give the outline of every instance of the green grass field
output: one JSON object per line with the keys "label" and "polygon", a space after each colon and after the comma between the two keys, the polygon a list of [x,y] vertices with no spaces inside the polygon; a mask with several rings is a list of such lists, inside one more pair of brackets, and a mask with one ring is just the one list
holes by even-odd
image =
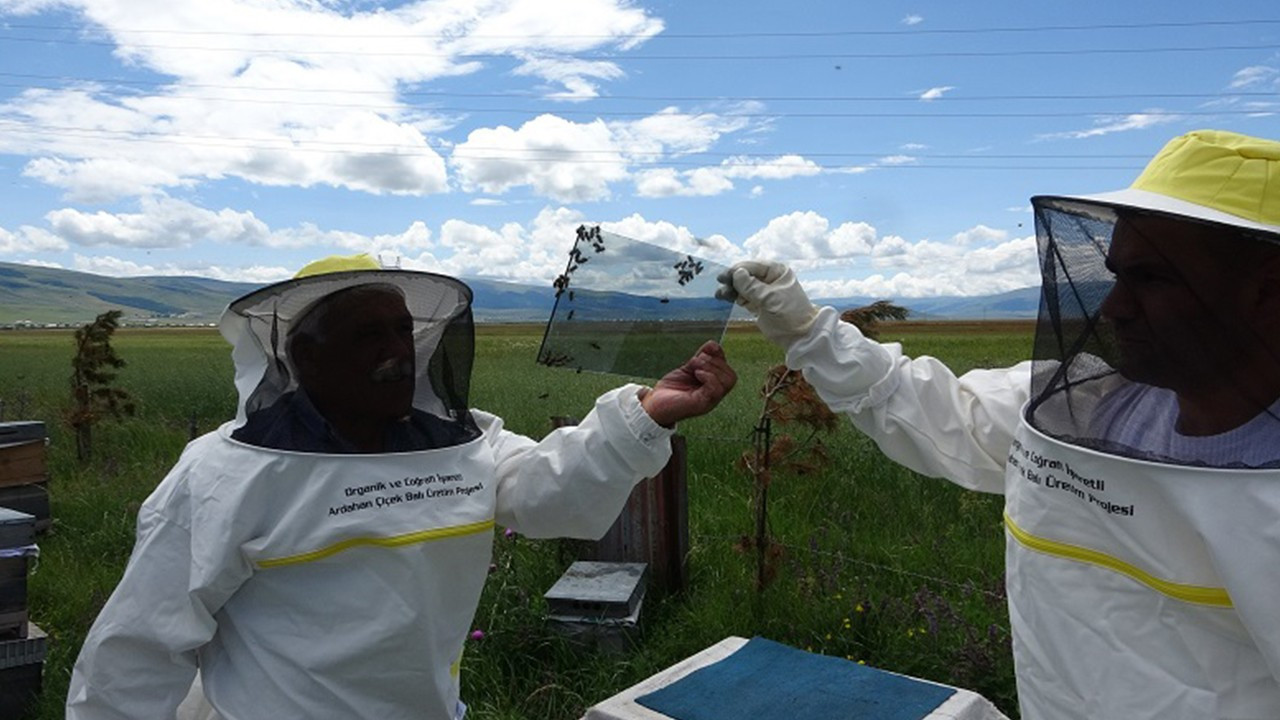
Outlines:
{"label": "green grass field", "polygon": [[[798,647],[973,689],[1017,717],[1002,576],[1001,498],[972,493],[914,474],[888,462],[847,424],[823,439],[833,459],[822,472],[804,477],[776,477],[770,493],[770,525],[784,549],[778,580],[759,594],[753,586],[754,560],[734,549],[740,537],[752,531],[751,479],[733,464],[750,445],[752,427],[760,411],[759,384],[782,355],[749,327],[731,329],[723,344],[740,378],[739,387],[714,414],[681,425],[689,447],[690,589],[682,595],[647,599],[637,645],[623,657],[580,650],[545,627],[542,596],[572,560],[572,543],[498,537],[493,571],[474,624],[485,637],[470,644],[463,665],[464,696],[475,719],[571,720],[588,706],[725,637],[760,635]],[[83,467],[75,460],[74,439],[61,419],[67,405],[72,341],[69,331],[0,332],[0,398],[4,420],[43,420],[48,424],[53,527],[39,539],[41,555],[28,587],[31,616],[51,637],[37,719],[60,718],[71,667],[91,621],[117,582],[131,548],[136,509],[180,454],[192,426],[203,434],[233,416],[236,404],[229,349],[214,330],[123,330],[112,343],[128,363],[119,380],[138,402],[137,416],[95,429],[95,459]],[[597,395],[627,379],[535,365],[542,329],[528,326],[479,326],[471,404],[504,416],[509,429],[539,438],[549,430],[551,416],[582,416]],[[956,370],[1007,365],[1030,356],[1030,324],[903,324],[885,326],[880,339],[902,343],[909,355],[934,354]]]}

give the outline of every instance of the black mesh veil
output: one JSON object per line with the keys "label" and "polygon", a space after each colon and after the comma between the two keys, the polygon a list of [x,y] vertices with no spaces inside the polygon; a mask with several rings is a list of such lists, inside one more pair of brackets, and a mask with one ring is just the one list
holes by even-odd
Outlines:
{"label": "black mesh veil", "polygon": [[233,344],[237,386],[241,400],[236,425],[244,425],[248,416],[267,409],[298,388],[298,371],[289,355],[289,335],[306,316],[330,299],[359,288],[383,287],[401,296],[413,320],[414,366],[413,409],[448,422],[470,425],[469,392],[474,353],[474,332],[470,288],[457,279],[436,274],[396,269],[336,272],[309,276],[270,285],[232,302],[221,322],[222,333]]}
{"label": "black mesh veil", "polygon": [[1275,336],[1276,321],[1259,315],[1258,293],[1280,293],[1280,278],[1262,279],[1262,268],[1280,265],[1280,236],[1181,216],[1096,202],[1085,198],[1033,197],[1043,287],[1034,347],[1032,393],[1027,420],[1037,429],[1055,438],[1110,453],[1156,462],[1219,467],[1280,467],[1280,339]]}

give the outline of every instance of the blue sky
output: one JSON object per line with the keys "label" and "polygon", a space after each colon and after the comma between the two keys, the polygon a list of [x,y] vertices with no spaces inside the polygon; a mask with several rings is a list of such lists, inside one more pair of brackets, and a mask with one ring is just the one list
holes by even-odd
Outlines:
{"label": "blue sky", "polygon": [[281,280],[317,256],[367,251],[409,267],[463,276],[548,284],[562,268],[576,227],[583,222],[723,263],[754,256],[791,262],[813,295],[901,297],[984,294],[1037,284],[1029,195],[1097,192],[1125,187],[1166,140],[1205,126],[1280,139],[1280,6],[1273,1],[1126,3],[929,2],[529,0],[435,0],[395,3],[328,0],[0,0],[0,260],[118,275],[180,274],[259,282]]}

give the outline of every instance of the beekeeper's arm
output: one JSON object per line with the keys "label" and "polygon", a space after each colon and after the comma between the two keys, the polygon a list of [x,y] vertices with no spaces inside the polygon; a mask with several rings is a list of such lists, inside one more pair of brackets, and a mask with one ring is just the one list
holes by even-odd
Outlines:
{"label": "beekeeper's arm", "polygon": [[144,718],[172,718],[191,685],[197,666],[196,651],[211,639],[216,628],[213,616],[250,572],[238,555],[224,556],[222,538],[202,536],[201,531],[192,532],[191,515],[181,483],[175,482],[184,465],[182,461],[139,511],[136,544],[121,581],[98,616],[85,641],[74,668],[66,708],[66,720],[117,720]]}
{"label": "beekeeper's arm", "polygon": [[634,484],[661,471],[671,455],[670,440],[676,422],[711,411],[732,388],[737,380],[718,343],[708,342],[694,357],[659,380],[652,389],[630,384],[604,394],[580,424],[555,430],[540,442],[501,429],[501,419],[477,412],[487,440],[493,444],[498,460],[497,522],[531,536],[597,538],[605,533],[621,511]]}
{"label": "beekeeper's arm", "polygon": [[756,315],[761,333],[785,350],[787,367],[800,370],[831,410],[848,415],[858,429],[872,438],[887,457],[920,473],[946,479],[968,488],[998,493],[1003,489],[1004,466],[1017,424],[1019,410],[1029,395],[1030,362],[1001,370],[975,370],[958,377],[936,358],[906,358],[897,343],[881,344],[865,338],[855,326],[841,321],[835,308],[813,306],[790,268],[777,262],[740,262],[721,276],[720,298],[737,302]]}

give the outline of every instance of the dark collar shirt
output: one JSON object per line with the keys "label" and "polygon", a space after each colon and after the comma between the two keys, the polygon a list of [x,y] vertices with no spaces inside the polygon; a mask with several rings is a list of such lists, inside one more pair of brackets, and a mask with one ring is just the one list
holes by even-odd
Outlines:
{"label": "dark collar shirt", "polygon": [[[271,406],[250,414],[245,425],[232,432],[232,439],[252,445],[282,450],[328,454],[355,454],[361,452],[355,445],[340,435],[316,408],[304,391],[300,389],[285,394]],[[388,426],[384,440],[383,453],[409,452],[453,446],[470,441],[480,434],[468,412],[461,420],[449,420],[414,408],[409,416]]]}

